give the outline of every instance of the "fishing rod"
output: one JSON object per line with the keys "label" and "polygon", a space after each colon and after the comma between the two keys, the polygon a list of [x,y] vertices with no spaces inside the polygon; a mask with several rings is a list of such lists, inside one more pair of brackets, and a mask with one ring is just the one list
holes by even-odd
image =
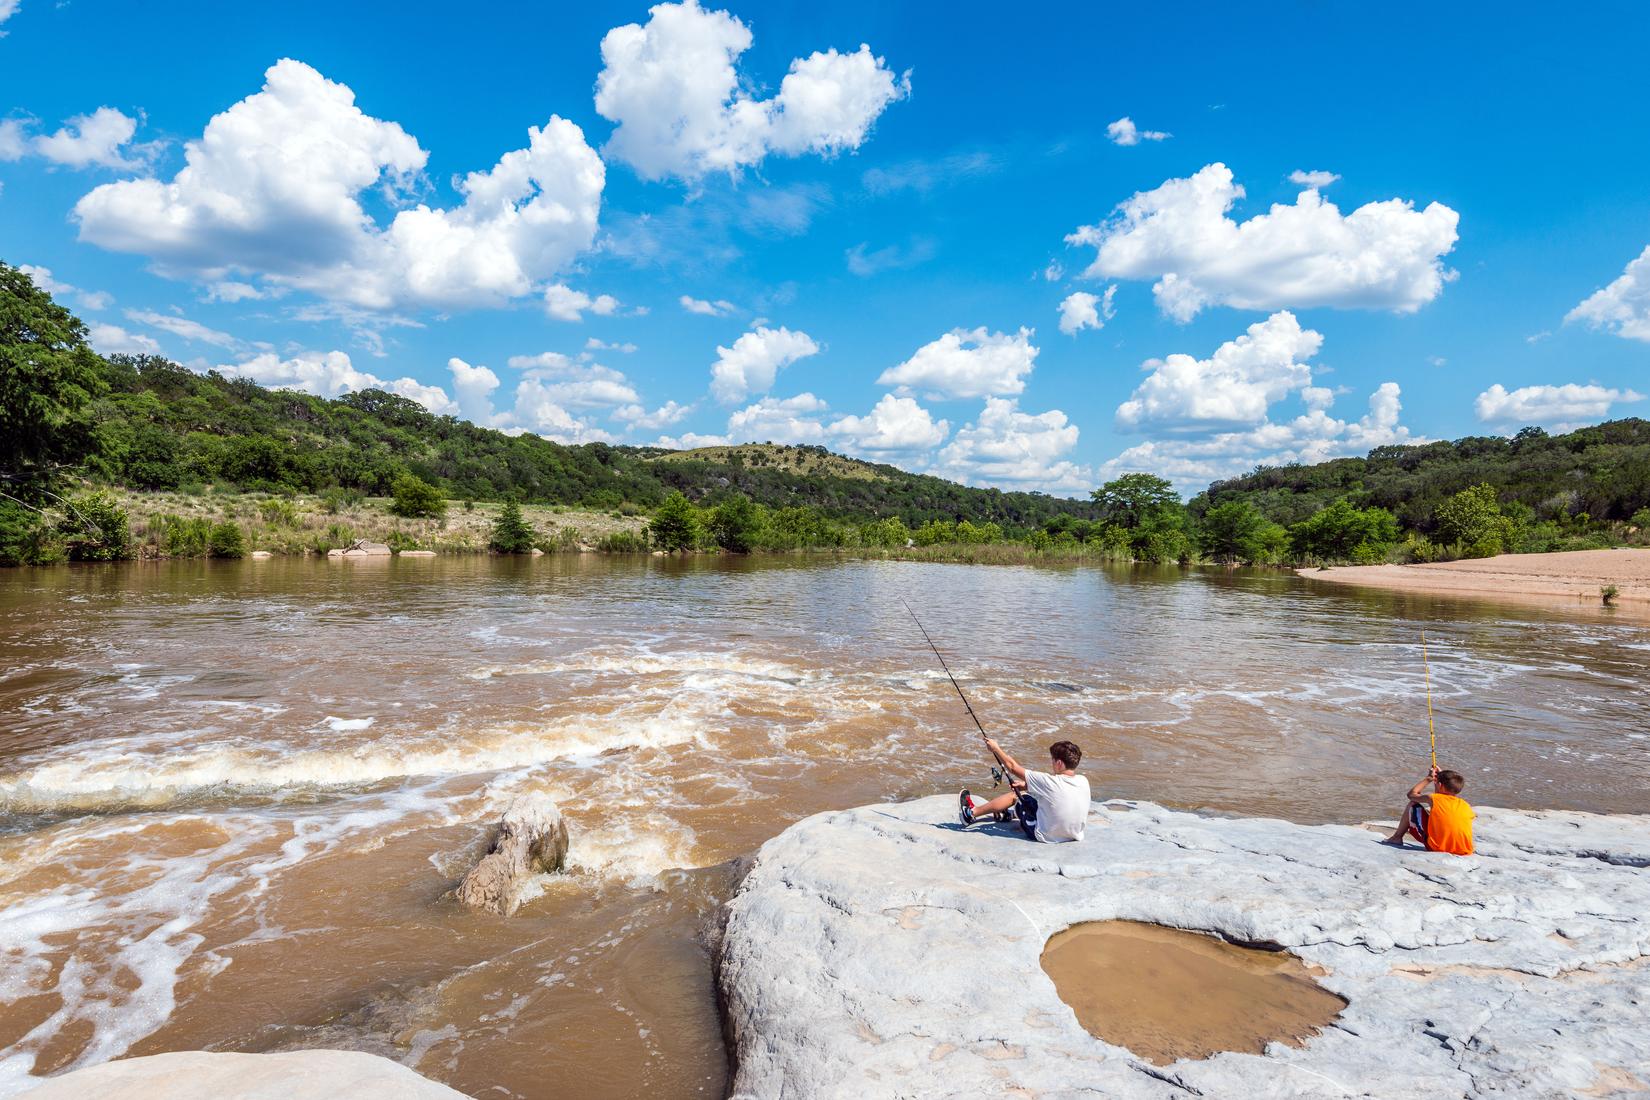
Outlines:
{"label": "fishing rod", "polygon": [[[909,604],[902,596],[898,597],[931,648],[961,700],[969,716],[973,721],[983,740],[990,740],[983,727],[967,696],[950,670],[942,654]],[[998,752],[991,750],[996,762],[992,767],[993,787],[1000,785],[1006,772],[1006,763]]]}
{"label": "fishing rod", "polygon": [[1430,668],[1427,655],[1425,632],[1423,628],[1420,634],[1426,690],[1427,710],[1431,758],[1431,766],[1435,771],[1437,767],[1436,740],[1430,686]]}

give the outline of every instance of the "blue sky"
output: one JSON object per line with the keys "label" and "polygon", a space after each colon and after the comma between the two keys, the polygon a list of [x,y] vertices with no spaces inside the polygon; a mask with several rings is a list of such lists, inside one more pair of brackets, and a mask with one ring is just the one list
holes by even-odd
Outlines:
{"label": "blue sky", "polygon": [[100,350],[157,351],[190,365],[331,395],[374,383],[486,424],[563,439],[692,445],[729,439],[807,442],[965,481],[1078,495],[1120,471],[1153,469],[1189,491],[1257,464],[1363,452],[1377,445],[1650,414],[1650,106],[1638,79],[1650,7],[1598,4],[1560,19],[1533,5],[1468,5],[1369,12],[1352,5],[1280,4],[1258,14],[1224,7],[716,4],[489,8],[459,19],[448,6],[405,4],[392,21],[367,5],[137,5],[0,0],[0,259],[27,266],[87,320]]}

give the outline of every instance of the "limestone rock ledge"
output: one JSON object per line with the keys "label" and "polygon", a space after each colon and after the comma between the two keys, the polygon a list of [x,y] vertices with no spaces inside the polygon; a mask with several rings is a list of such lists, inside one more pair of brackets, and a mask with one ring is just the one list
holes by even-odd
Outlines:
{"label": "limestone rock ledge", "polygon": [[[1095,805],[1084,843],[1033,845],[1008,826],[958,830],[947,796],[813,816],[764,845],[730,907],[718,954],[718,983],[735,1071],[734,1095],[742,1097],[921,1097],[962,1095],[1156,1097],[1359,1096],[1441,1098],[1650,1095],[1650,872],[1650,817],[1479,809],[1477,857],[1461,858],[1383,847],[1369,828],[1206,817],[1137,802]],[[1327,972],[1320,982],[1350,1002],[1338,1021],[1299,1049],[1273,1043],[1263,1055],[1228,1053],[1158,1068],[1085,1032],[1039,965],[1047,937],[1074,923],[1109,919],[1143,921],[1288,949]]]}
{"label": "limestone rock ledge", "polygon": [[256,1054],[185,1051],[114,1061],[57,1076],[20,1096],[19,1100],[211,1100],[375,1100],[467,1100],[465,1095],[385,1058],[360,1052],[332,1050],[308,1050],[280,1053]]}

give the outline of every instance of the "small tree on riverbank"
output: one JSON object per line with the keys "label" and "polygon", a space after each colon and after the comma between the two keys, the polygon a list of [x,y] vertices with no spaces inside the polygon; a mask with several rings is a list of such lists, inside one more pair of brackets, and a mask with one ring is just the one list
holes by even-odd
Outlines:
{"label": "small tree on riverbank", "polygon": [[655,512],[648,526],[649,537],[656,547],[671,552],[691,550],[698,542],[703,530],[696,510],[680,491],[670,494]]}
{"label": "small tree on riverbank", "polygon": [[446,510],[446,502],[437,488],[410,474],[405,474],[393,481],[391,511],[395,515],[410,518],[426,517],[435,518],[444,518]]}
{"label": "small tree on riverbank", "polygon": [[506,554],[528,554],[534,549],[535,533],[532,527],[524,520],[519,503],[513,497],[506,500],[502,512],[493,527],[489,545],[496,552]]}

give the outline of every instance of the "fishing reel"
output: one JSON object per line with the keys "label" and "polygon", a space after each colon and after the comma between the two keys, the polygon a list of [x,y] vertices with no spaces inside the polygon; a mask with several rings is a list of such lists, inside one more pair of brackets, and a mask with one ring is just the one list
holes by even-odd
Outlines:
{"label": "fishing reel", "polygon": [[992,788],[994,789],[1002,785],[1006,778],[1006,773],[999,765],[993,765],[991,769],[991,773],[993,780]]}

